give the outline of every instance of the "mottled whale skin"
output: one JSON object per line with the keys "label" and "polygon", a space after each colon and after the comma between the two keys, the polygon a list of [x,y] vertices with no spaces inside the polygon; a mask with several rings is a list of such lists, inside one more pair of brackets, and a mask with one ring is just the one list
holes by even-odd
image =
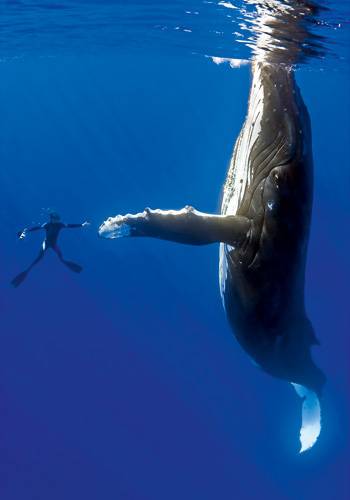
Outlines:
{"label": "mottled whale skin", "polygon": [[310,321],[306,317],[304,302],[305,265],[311,215],[313,170],[310,119],[290,67],[256,61],[252,67],[252,80],[247,117],[236,143],[224,188],[221,214],[245,217],[252,223],[244,241],[235,247],[225,243],[220,243],[220,286],[226,313],[238,341],[247,352],[264,370],[273,375],[307,387],[320,394],[325,377],[314,364],[310,355],[310,345],[317,343]]}

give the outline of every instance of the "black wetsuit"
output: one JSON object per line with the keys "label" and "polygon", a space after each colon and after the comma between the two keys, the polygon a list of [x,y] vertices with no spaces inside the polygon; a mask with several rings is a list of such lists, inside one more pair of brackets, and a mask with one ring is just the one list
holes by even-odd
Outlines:
{"label": "black wetsuit", "polygon": [[34,231],[38,229],[45,229],[46,235],[44,242],[46,248],[53,247],[51,248],[56,248],[57,244],[57,240],[61,229],[66,228],[77,228],[82,227],[82,224],[65,224],[61,222],[47,222],[41,226],[29,229],[29,231]]}
{"label": "black wetsuit", "polygon": [[68,268],[77,273],[81,272],[82,268],[80,265],[64,259],[61,251],[57,244],[58,237],[61,229],[68,228],[78,228],[83,227],[87,223],[81,224],[65,224],[61,222],[53,222],[51,221],[39,226],[35,226],[18,233],[19,237],[22,237],[19,235],[25,235],[25,231],[32,232],[44,229],[46,234],[42,246],[42,247],[37,257],[28,268],[13,279],[12,282],[13,286],[17,287],[21,284],[29,272],[43,257],[47,249],[50,248],[56,253],[62,263],[66,265]]}

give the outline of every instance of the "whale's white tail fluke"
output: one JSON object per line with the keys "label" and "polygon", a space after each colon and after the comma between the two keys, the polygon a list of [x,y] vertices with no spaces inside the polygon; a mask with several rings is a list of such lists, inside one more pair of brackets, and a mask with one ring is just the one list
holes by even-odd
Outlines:
{"label": "whale's white tail fluke", "polygon": [[300,439],[301,447],[299,453],[303,453],[312,447],[316,443],[321,431],[321,409],[319,399],[315,392],[299,384],[292,383],[292,384],[298,395],[303,399],[302,404],[302,423],[300,431]]}

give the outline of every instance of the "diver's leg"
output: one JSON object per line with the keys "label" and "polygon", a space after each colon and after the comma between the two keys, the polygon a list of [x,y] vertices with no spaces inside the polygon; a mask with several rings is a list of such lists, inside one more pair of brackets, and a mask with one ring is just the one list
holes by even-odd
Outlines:
{"label": "diver's leg", "polygon": [[67,266],[68,268],[74,272],[79,273],[81,272],[83,268],[80,265],[70,261],[65,260],[63,257],[63,255],[58,245],[55,245],[51,247],[53,248],[53,249],[59,258],[61,262]]}
{"label": "diver's leg", "polygon": [[26,271],[27,272],[29,272],[37,263],[41,261],[41,260],[44,256],[46,249],[45,241],[44,243],[43,241],[42,248],[39,253],[37,257],[31,264]]}
{"label": "diver's leg", "polygon": [[127,236],[140,236],[151,237],[168,240],[180,243],[195,245],[203,245],[217,242],[221,242],[229,244],[233,246],[243,242],[251,226],[250,220],[244,217],[234,216],[214,215],[200,212],[189,206],[179,210],[153,210],[146,208],[142,213],[122,215],[107,219],[99,228],[99,236],[112,239]]}
{"label": "diver's leg", "polygon": [[59,245],[53,245],[52,248],[57,255],[60,260],[64,263],[65,262],[63,256],[63,255],[59,247],[57,246]]}
{"label": "diver's leg", "polygon": [[45,240],[42,245],[42,248],[39,253],[37,257],[26,270],[18,274],[11,282],[11,284],[15,287],[17,287],[24,281],[28,274],[35,265],[42,259],[44,255],[46,250],[46,247]]}

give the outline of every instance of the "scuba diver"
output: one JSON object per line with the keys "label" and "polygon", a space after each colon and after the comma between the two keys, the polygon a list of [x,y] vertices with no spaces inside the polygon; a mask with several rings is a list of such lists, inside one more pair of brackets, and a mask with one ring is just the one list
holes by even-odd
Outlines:
{"label": "scuba diver", "polygon": [[74,272],[79,273],[82,271],[82,267],[78,264],[64,259],[61,251],[57,243],[58,237],[62,228],[79,228],[88,226],[91,223],[86,221],[81,224],[65,224],[61,222],[59,214],[55,213],[50,213],[50,221],[41,225],[23,229],[22,231],[18,232],[17,236],[21,240],[25,238],[28,232],[32,232],[44,229],[46,233],[45,239],[42,244],[42,247],[37,257],[26,270],[17,275],[11,282],[14,287],[18,287],[24,280],[27,276],[29,272],[44,256],[47,249],[50,248],[56,253],[61,262]]}

